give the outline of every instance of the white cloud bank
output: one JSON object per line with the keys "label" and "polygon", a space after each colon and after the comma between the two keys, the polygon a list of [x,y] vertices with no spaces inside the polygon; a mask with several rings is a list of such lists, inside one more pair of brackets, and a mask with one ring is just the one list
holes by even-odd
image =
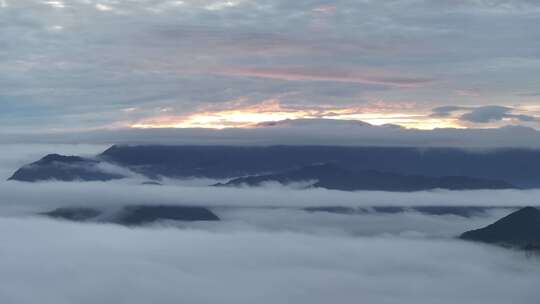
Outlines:
{"label": "white cloud bank", "polygon": [[349,206],[354,207],[387,206],[512,206],[538,205],[539,190],[492,190],[458,191],[438,190],[406,193],[371,191],[350,192],[321,189],[300,190],[286,187],[236,188],[173,185],[167,186],[142,186],[130,181],[104,182],[64,182],[24,183],[12,181],[0,183],[0,201],[6,213],[8,207],[16,211],[35,210],[36,206],[47,209],[65,206],[77,206],[90,204],[101,207],[140,204],[149,205],[153,204],[192,205],[222,207],[290,207],[299,208],[313,206]]}
{"label": "white cloud bank", "polygon": [[286,232],[243,231],[234,233],[210,232],[200,230],[156,229],[130,229],[109,225],[84,225],[31,218],[23,219],[0,219],[0,241],[6,245],[0,252],[0,298],[3,303],[187,303],[307,303],[410,303],[419,304],[490,303],[533,303],[540,295],[538,288],[540,267],[538,260],[526,258],[524,254],[497,248],[453,240],[439,240],[399,237],[354,237],[315,235]]}
{"label": "white cloud bank", "polygon": [[[248,188],[214,188],[188,181],[159,186],[142,186],[135,179],[103,183],[42,183],[0,182],[0,278],[0,303],[41,303],[45,304],[92,303],[225,303],[282,303],[315,304],[319,303],[450,304],[481,304],[532,303],[540,297],[539,285],[540,261],[521,252],[457,240],[455,236],[464,231],[486,225],[506,214],[510,210],[493,210],[482,216],[467,218],[452,215],[434,216],[416,213],[344,215],[298,210],[307,206],[412,206],[427,205],[512,206],[536,204],[540,192],[535,190],[475,191],[435,191],[411,193],[345,192],[320,189],[302,190],[280,187]],[[62,206],[119,207],[128,204],[177,204],[210,206],[223,221],[209,223],[166,223],[135,229],[109,224],[85,224],[60,221],[39,217],[35,213]],[[21,145],[0,151],[0,168],[5,172],[39,152],[51,151],[80,154],[93,153],[102,146],[29,146]]]}
{"label": "white cloud bank", "polygon": [[35,134],[0,134],[0,143],[9,144],[37,143],[74,144],[84,143],[105,144],[153,144],[206,145],[245,145],[249,146],[274,145],[328,145],[351,146],[394,146],[439,147],[488,148],[520,147],[525,148],[540,148],[540,131],[531,128],[515,126],[489,129],[439,129],[429,130],[407,129],[391,126],[375,126],[352,121],[312,120],[297,120],[295,121],[286,121],[272,125],[253,128],[234,128],[221,130],[205,129],[124,129],[82,132]]}

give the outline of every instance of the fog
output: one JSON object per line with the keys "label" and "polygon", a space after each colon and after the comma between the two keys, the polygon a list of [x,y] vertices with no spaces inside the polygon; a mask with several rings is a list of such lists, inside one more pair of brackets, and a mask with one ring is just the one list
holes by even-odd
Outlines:
{"label": "fog", "polygon": [[495,190],[457,191],[439,190],[403,193],[395,192],[367,191],[351,192],[321,189],[310,189],[302,190],[281,186],[249,188],[210,187],[198,185],[167,185],[163,186],[141,185],[136,181],[127,180],[110,182],[79,182],[65,183],[59,182],[25,183],[12,181],[0,183],[0,199],[3,203],[4,209],[10,207],[22,209],[35,207],[50,208],[69,205],[76,206],[90,204],[98,206],[117,206],[139,204],[152,205],[152,204],[243,207],[293,207],[298,208],[314,206],[344,206],[357,207],[392,206],[516,206],[538,205],[539,190]]}
{"label": "fog", "polygon": [[0,219],[0,239],[5,246],[0,252],[0,295],[3,303],[273,303],[427,303],[533,303],[540,295],[538,288],[540,264],[535,258],[526,258],[522,253],[454,240],[399,237],[358,237],[267,231],[210,232],[196,229],[183,230],[174,228],[130,229],[109,225],[76,224],[31,218],[26,219]]}
{"label": "fog", "polygon": [[477,216],[468,218],[454,215],[440,215],[436,216],[412,211],[393,214],[372,213],[366,214],[340,214],[324,212],[307,212],[303,210],[298,210],[281,208],[277,209],[243,208],[213,208],[223,221],[219,223],[208,223],[182,224],[183,227],[197,228],[212,231],[228,231],[233,232],[247,230],[290,232],[297,232],[321,235],[378,236],[401,236],[423,238],[455,238],[464,231],[487,225],[501,217],[509,214],[512,210],[504,209],[496,209],[487,211]]}
{"label": "fog", "polygon": [[[257,188],[227,188],[209,187],[213,180],[165,180],[163,186],[141,185],[144,178],[135,175],[128,179],[109,182],[44,182],[40,183],[0,182],[0,266],[0,302],[5,303],[297,303],[449,303],[534,303],[540,296],[540,258],[518,251],[459,240],[455,237],[465,231],[487,225],[511,212],[512,208],[492,209],[472,217],[452,215],[430,215],[412,211],[392,214],[375,213],[341,214],[307,211],[302,208],[317,206],[507,206],[538,205],[539,190],[429,191],[408,193],[335,191],[322,189],[303,189],[274,185]],[[36,213],[67,206],[114,208],[136,204],[200,205],[208,207],[222,219],[218,222],[162,222],[136,228],[100,223],[76,223],[45,218]],[[94,155],[105,148],[98,145],[13,145],[4,147],[0,153],[0,173],[6,178],[19,166],[51,152],[70,154]]]}

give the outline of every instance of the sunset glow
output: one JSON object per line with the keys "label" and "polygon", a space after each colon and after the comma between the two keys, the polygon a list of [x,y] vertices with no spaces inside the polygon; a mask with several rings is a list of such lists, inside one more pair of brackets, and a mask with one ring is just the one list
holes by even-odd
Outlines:
{"label": "sunset glow", "polygon": [[0,304],[129,303],[319,304],[338,303],[449,304],[532,304],[540,298],[540,71],[540,0],[4,0],[0,0],[0,237],[4,244],[0,253]]}
{"label": "sunset glow", "polygon": [[315,108],[289,107],[282,106],[278,100],[270,100],[255,105],[240,107],[234,109],[211,111],[203,111],[183,116],[174,116],[168,115],[155,117],[130,125],[131,128],[207,128],[214,129],[255,127],[262,123],[298,119],[316,119],[359,120],[374,125],[395,124],[406,128],[423,129],[428,130],[438,128],[464,128],[453,119],[449,118],[433,118],[420,114],[384,112],[367,112],[366,109],[356,108],[319,107]]}

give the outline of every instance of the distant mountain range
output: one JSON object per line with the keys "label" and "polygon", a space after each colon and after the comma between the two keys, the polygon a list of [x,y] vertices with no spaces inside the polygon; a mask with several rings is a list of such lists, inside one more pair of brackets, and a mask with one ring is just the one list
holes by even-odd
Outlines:
{"label": "distant mountain range", "polygon": [[126,206],[117,212],[108,213],[95,208],[81,207],[64,207],[55,209],[41,214],[52,218],[82,222],[100,222],[113,223],[128,226],[138,226],[166,220],[183,221],[191,222],[194,221],[220,221],[219,217],[207,208],[196,206],[180,206],[158,205],[154,206],[148,205],[135,205],[133,206]]}
{"label": "distant mountain range", "polygon": [[[436,188],[457,189],[496,189],[517,187],[522,188],[540,187],[540,150],[518,149],[505,149],[485,151],[472,151],[449,148],[418,149],[414,148],[316,146],[279,146],[257,147],[221,146],[113,146],[92,159],[72,156],[49,155],[38,161],[19,169],[10,179],[29,182],[52,179],[64,181],[80,180],[87,181],[105,181],[125,177],[120,174],[103,170],[102,165],[108,163],[128,169],[155,180],[161,177],[178,178],[197,177],[223,179],[232,179],[231,184],[239,183],[241,177],[245,183],[255,183],[259,180],[293,181],[306,178],[318,181],[318,186],[334,189],[358,189],[407,191]],[[333,164],[333,168],[321,167],[316,164]]]}
{"label": "distant mountain range", "polygon": [[76,156],[66,156],[55,154],[50,154],[35,162],[18,169],[8,180],[13,180],[31,182],[54,179],[60,181],[73,181],[77,180],[86,181],[107,181],[115,179],[120,179],[125,177],[119,174],[105,172],[102,168],[99,167],[100,161]]}
{"label": "distant mountain range", "polygon": [[414,212],[429,215],[451,215],[469,218],[469,217],[480,216],[484,216],[489,210],[513,209],[512,207],[496,206],[498,207],[492,206],[384,206],[362,207],[330,206],[319,206],[315,207],[307,207],[303,210],[310,212],[318,212],[340,214],[396,214],[410,212]]}
{"label": "distant mountain range", "polygon": [[513,213],[486,227],[479,229],[466,232],[460,236],[461,239],[475,241],[500,245],[508,247],[514,247],[523,249],[540,250],[540,210],[533,207],[525,207]]}
{"label": "distant mountain range", "polygon": [[313,181],[312,187],[348,191],[369,190],[392,191],[417,191],[435,189],[439,188],[453,190],[488,189],[510,189],[516,187],[504,181],[482,179],[460,176],[436,177],[431,177],[415,175],[402,175],[394,173],[386,173],[373,170],[356,172],[344,169],[334,164],[317,164],[297,169],[275,174],[260,175],[237,178],[223,184],[217,184],[217,186],[237,186],[241,185],[258,186],[268,182],[277,182],[283,184],[288,184],[306,181]]}
{"label": "distant mountain range", "polygon": [[502,180],[521,188],[540,187],[540,150],[522,149],[505,149],[482,151],[473,151],[450,148],[418,148],[311,146],[278,146],[256,147],[218,146],[113,146],[101,154],[98,158],[126,167],[148,176],[228,178],[282,172],[319,163],[332,163],[351,171],[366,171],[370,170],[407,175],[418,175],[435,177],[450,176],[464,176],[483,179]]}

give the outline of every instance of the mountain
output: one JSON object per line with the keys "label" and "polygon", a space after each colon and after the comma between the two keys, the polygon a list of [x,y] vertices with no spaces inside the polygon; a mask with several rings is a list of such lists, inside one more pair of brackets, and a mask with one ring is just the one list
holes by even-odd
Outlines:
{"label": "mountain", "polygon": [[525,207],[509,215],[486,227],[479,229],[466,232],[460,236],[461,239],[482,242],[526,249],[531,249],[540,250],[540,210],[533,207]]}
{"label": "mountain", "polygon": [[41,215],[45,215],[54,218],[82,222],[91,220],[96,218],[102,214],[102,212],[96,209],[83,207],[61,207],[63,208],[58,208],[48,212],[41,213]]}
{"label": "mountain", "polygon": [[176,206],[160,205],[156,206],[140,205],[134,206],[126,206],[119,211],[108,214],[98,209],[83,207],[66,207],[58,208],[48,212],[40,213],[43,215],[59,219],[83,222],[87,221],[100,222],[106,222],[129,226],[137,226],[165,220],[184,221],[220,221],[219,217],[205,207],[191,206]]}
{"label": "mountain", "polygon": [[24,166],[16,171],[9,179],[18,181],[33,182],[46,180],[69,181],[74,181],[78,180],[85,181],[106,181],[123,178],[124,176],[117,174],[105,172],[99,168],[100,161],[76,156],[66,156],[55,154],[49,154],[38,161]]}
{"label": "mountain", "polygon": [[[115,145],[94,158],[90,159],[73,156],[47,155],[44,159],[20,169],[10,178],[14,180],[31,181],[54,179],[66,181],[75,180],[110,180],[124,177],[101,171],[99,164],[110,163],[137,172],[152,180],[162,177],[175,178],[199,177],[220,179],[259,175],[275,174],[320,163],[332,163],[353,172],[371,171],[413,176],[434,177],[466,177],[483,180],[497,180],[506,182],[520,188],[531,188],[540,187],[540,150],[526,149],[502,149],[485,151],[473,151],[448,148],[356,147],[334,146],[268,146],[264,147],[232,146],[163,146],[155,145],[123,146]],[[450,180],[446,182],[453,185],[457,180]]]}
{"label": "mountain", "polygon": [[[314,118],[305,119],[299,118],[301,119],[287,119],[278,121],[274,121],[264,122],[257,124],[257,127],[268,127],[309,128],[332,128],[336,127],[341,128],[368,127],[376,128],[379,127],[363,121],[353,120],[327,119],[327,118],[320,119]],[[385,127],[390,125],[379,126],[381,127]]]}
{"label": "mountain", "polygon": [[319,206],[317,207],[307,207],[302,210],[310,212],[319,212],[341,214],[395,214],[409,212],[415,212],[428,215],[451,215],[469,218],[471,217],[484,215],[487,211],[497,209],[508,209],[508,207],[500,207],[488,206],[484,207],[474,206],[385,206],[363,207],[328,206]]}
{"label": "mountain", "polygon": [[313,181],[313,187],[347,191],[366,190],[395,191],[417,191],[441,188],[442,189],[459,190],[482,189],[508,189],[516,187],[503,181],[489,180],[467,177],[458,176],[438,177],[430,177],[414,175],[403,175],[392,173],[381,172],[373,170],[356,172],[344,169],[334,164],[317,164],[281,173],[264,175],[251,176],[234,179],[224,184],[218,184],[215,186],[236,186],[240,185],[259,186],[266,182],[278,182],[282,184],[287,184],[305,181]]}
{"label": "mountain", "polygon": [[128,168],[151,178],[162,176],[174,178],[183,177],[229,178],[282,172],[319,163],[332,163],[352,171],[367,171],[371,170],[402,175],[418,175],[430,177],[457,176],[494,180],[502,180],[521,188],[540,187],[540,150],[526,149],[503,149],[484,151],[473,151],[450,148],[432,148],[370,147],[318,146],[278,146],[256,147],[228,146],[158,146],[154,145],[132,146],[116,146],[111,147],[97,157],[101,160],[109,162]]}
{"label": "mountain", "polygon": [[136,225],[141,225],[163,220],[188,221],[219,221],[220,219],[212,212],[208,208],[193,206],[165,206],[162,205],[158,206],[129,206],[124,208],[114,220],[115,223],[129,226]]}

